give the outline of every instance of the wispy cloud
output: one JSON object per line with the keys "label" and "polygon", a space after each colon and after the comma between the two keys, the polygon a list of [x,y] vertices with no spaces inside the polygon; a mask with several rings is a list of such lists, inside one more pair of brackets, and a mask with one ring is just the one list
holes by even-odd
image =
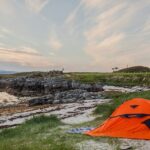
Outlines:
{"label": "wispy cloud", "polygon": [[94,63],[103,64],[104,60],[106,62],[113,58],[114,60],[115,58],[113,56],[118,53],[120,49],[118,48],[118,44],[120,44],[123,39],[124,41],[125,35],[121,33],[119,34],[115,34],[106,38],[103,40],[99,42],[93,41],[89,42],[87,45],[85,51],[86,49],[87,54],[91,56],[94,60],[93,64]]}
{"label": "wispy cloud", "polygon": [[39,52],[32,48],[26,47],[22,47],[24,48],[14,49],[16,48],[10,49],[4,48],[0,48],[0,61],[3,62],[8,62],[12,64],[15,63],[19,65],[24,66],[36,68],[42,67],[47,68],[45,67],[50,67],[52,64],[49,59],[45,56],[41,55]]}
{"label": "wispy cloud", "polygon": [[5,46],[4,43],[0,43],[0,47]]}
{"label": "wispy cloud", "polygon": [[13,33],[13,31],[5,27],[0,27],[0,33],[2,36],[2,37],[6,36],[14,34]]}
{"label": "wispy cloud", "polygon": [[47,3],[48,5],[49,0],[25,0],[25,2],[28,8],[35,13],[37,13],[41,12],[44,7],[46,6]]}
{"label": "wispy cloud", "polygon": [[77,20],[77,18],[80,8],[81,10],[82,2],[83,1],[79,2],[79,4],[75,7],[73,11],[69,13],[69,14],[65,20],[64,23],[64,27],[67,28],[68,32],[73,35],[75,35],[76,29],[79,25],[79,24],[83,24],[82,23],[78,23]]}
{"label": "wispy cloud", "polygon": [[0,13],[4,15],[9,15],[14,16],[16,13],[15,8],[13,4],[13,1],[7,0],[0,0]]}
{"label": "wispy cloud", "polygon": [[150,34],[150,16],[147,21],[146,21],[144,25],[143,32],[147,34]]}
{"label": "wispy cloud", "polygon": [[60,40],[55,36],[51,37],[49,39],[49,45],[52,51],[53,50],[57,50],[61,49],[63,45],[62,44]]}
{"label": "wispy cloud", "polygon": [[88,9],[94,9],[100,7],[101,5],[105,4],[106,1],[104,0],[81,0],[84,6]]}
{"label": "wispy cloud", "polygon": [[[98,0],[90,1],[83,0],[83,3],[85,7],[87,12],[90,11],[95,8],[99,8],[100,11],[98,11],[95,16],[95,14],[92,15],[92,17],[87,15],[87,18],[93,23],[92,25],[88,27],[84,34],[86,39],[85,50],[86,53],[93,58],[92,64],[96,66],[99,66],[108,70],[114,65],[115,66],[121,66],[127,64],[132,64],[136,63],[136,65],[139,59],[140,61],[140,56],[138,56],[138,53],[135,53],[134,49],[138,49],[137,52],[141,51],[142,46],[136,47],[138,45],[133,45],[133,43],[137,43],[138,43],[136,38],[129,35],[133,35],[136,33],[136,37],[138,37],[143,34],[137,32],[136,32],[136,28],[140,28],[134,24],[135,18],[138,14],[142,13],[143,9],[147,6],[147,4],[140,1],[136,2],[134,2],[134,5],[131,5],[131,2],[127,1],[121,2],[121,1],[116,4],[115,1],[111,1],[107,7],[100,8],[103,6],[101,5],[106,6],[107,2],[102,0]],[[149,30],[149,27],[144,22],[140,25],[144,28],[145,31]],[[133,42],[128,44],[129,39]],[[129,49],[128,51],[128,47],[130,47],[130,51]],[[134,58],[133,55],[137,55]],[[144,49],[146,49],[145,45]],[[148,53],[147,49],[146,52],[147,53]],[[124,55],[124,51],[126,52]],[[133,49],[131,49],[132,46]],[[149,53],[150,55],[150,50]],[[144,61],[144,56],[143,59]]]}
{"label": "wispy cloud", "polygon": [[65,24],[68,25],[73,25],[73,24],[75,21],[77,14],[79,10],[82,5],[82,2],[80,2],[77,6],[76,8],[75,6],[75,8],[68,16],[65,21]]}
{"label": "wispy cloud", "polygon": [[[30,67],[43,68],[51,66],[64,66],[70,70],[76,69],[77,70],[92,70],[109,71],[114,66],[123,67],[127,65],[136,65],[141,64],[150,65],[149,57],[150,53],[149,49],[150,45],[149,39],[150,39],[150,0],[80,0],[76,1],[48,0],[0,0],[0,49],[0,55],[1,67],[4,66],[2,62],[6,62],[7,65],[15,63],[14,67],[19,66],[28,66],[26,67],[17,67],[20,68],[26,68]],[[11,48],[13,47],[20,47],[18,48]],[[27,46],[21,46],[23,45],[29,45]]]}
{"label": "wispy cloud", "polygon": [[36,49],[29,47],[24,47],[26,46],[22,47],[19,49],[20,50],[16,52],[22,53],[20,52],[29,54],[33,55],[31,54],[36,55],[40,55],[40,54]]}

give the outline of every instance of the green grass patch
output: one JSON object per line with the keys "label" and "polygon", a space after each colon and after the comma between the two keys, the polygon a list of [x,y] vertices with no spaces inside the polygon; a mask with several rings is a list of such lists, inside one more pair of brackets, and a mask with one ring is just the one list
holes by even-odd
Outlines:
{"label": "green grass patch", "polygon": [[[31,120],[27,121],[22,125],[15,128],[2,130],[0,136],[0,150],[75,150],[76,148],[76,144],[84,141],[93,140],[97,142],[101,141],[102,142],[109,142],[111,138],[95,138],[81,134],[70,134],[66,133],[66,130],[68,130],[71,128],[78,127],[74,125],[73,126],[68,128],[62,128],[67,126],[63,124],[62,124],[59,119],[58,119],[54,116],[47,117],[45,116],[38,116],[40,117],[35,117]],[[100,120],[95,120],[90,124],[93,125],[97,122],[97,126],[100,122]],[[118,143],[115,139],[115,145]],[[50,125],[49,121],[50,122],[52,123]]]}
{"label": "green grass patch", "polygon": [[111,115],[115,108],[116,107],[114,107],[110,104],[101,104],[103,105],[98,105],[95,110],[94,113],[97,114],[102,115],[102,118],[106,119],[107,118],[110,116],[110,113]]}
{"label": "green grass patch", "polygon": [[[121,72],[109,73],[91,72],[75,72],[71,73],[65,73],[62,75],[68,79],[71,79],[79,81],[85,83],[95,83],[99,82],[103,84],[111,85],[126,86],[137,86],[135,85],[142,86],[150,86],[150,72],[127,73]],[[59,76],[59,74],[52,74],[48,72],[40,72],[36,71],[38,72],[26,72],[18,73],[14,74],[0,75],[0,79],[14,78],[18,77],[22,77],[39,78],[43,78],[45,77],[50,78],[54,76]]]}
{"label": "green grass patch", "polygon": [[63,150],[67,150],[74,149],[73,146],[68,143],[66,143],[65,139],[64,141],[59,137],[62,135],[58,135],[59,131],[57,130],[58,126],[63,125],[59,119],[57,117],[53,116],[41,116],[37,117],[33,117],[33,119],[27,121],[23,124],[15,128],[9,129],[5,129],[1,131],[0,136],[0,150],[45,150],[50,150],[48,149],[55,150],[61,149]]}
{"label": "green grass patch", "polygon": [[54,115],[48,116],[40,115],[42,116],[35,116],[31,119],[26,121],[25,124],[26,125],[32,125],[43,124],[47,123],[51,126],[49,127],[54,127],[59,124],[61,124],[60,120]]}
{"label": "green grass patch", "polygon": [[76,80],[85,83],[96,83],[98,82],[104,84],[110,85],[125,86],[137,86],[135,85],[142,86],[150,86],[150,73],[148,72],[144,73],[71,73],[67,74],[70,75],[70,79]]}
{"label": "green grass patch", "polygon": [[114,93],[112,92],[107,95],[107,98],[110,98],[114,100],[109,104],[106,104],[98,105],[95,110],[94,113],[96,114],[103,115],[103,118],[106,118],[104,119],[108,118],[117,107],[127,100],[129,100],[133,98],[141,98],[150,99],[150,91],[146,91],[144,92],[125,93],[121,93],[117,92]]}
{"label": "green grass patch", "polygon": [[[112,145],[117,145],[117,146],[119,150],[119,140],[115,138],[110,138],[104,137],[106,138],[98,137],[94,138],[92,137],[80,134],[69,134],[65,132],[71,128],[81,127],[86,126],[91,126],[95,127],[100,125],[114,110],[116,108],[125,101],[131,99],[131,98],[140,97],[148,99],[150,99],[150,91],[145,91],[147,92],[125,93],[124,94],[117,92],[111,92],[107,93],[107,98],[112,98],[113,100],[112,102],[108,104],[98,105],[94,113],[98,116],[95,120],[77,125],[72,125],[71,127],[65,128],[63,127],[68,127],[60,121],[56,116],[42,116],[34,117],[23,124],[15,128],[1,130],[0,135],[0,150],[75,150],[76,148],[76,144],[84,141],[93,140],[97,142],[107,142]],[[103,114],[103,117],[100,116]]]}

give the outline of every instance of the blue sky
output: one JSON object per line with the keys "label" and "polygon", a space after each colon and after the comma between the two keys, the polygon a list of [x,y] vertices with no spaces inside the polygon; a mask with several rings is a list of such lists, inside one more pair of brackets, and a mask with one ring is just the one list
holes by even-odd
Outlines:
{"label": "blue sky", "polygon": [[111,68],[116,66],[122,68],[127,66],[140,65],[150,66],[150,0],[79,0],[0,0],[0,70],[28,71],[41,70],[47,71],[48,70],[65,68],[66,71],[111,71]]}

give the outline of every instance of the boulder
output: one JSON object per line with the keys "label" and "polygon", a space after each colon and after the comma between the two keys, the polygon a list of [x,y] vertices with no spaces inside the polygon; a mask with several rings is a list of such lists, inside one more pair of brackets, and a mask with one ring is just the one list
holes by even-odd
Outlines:
{"label": "boulder", "polygon": [[54,100],[54,99],[53,95],[50,94],[45,96],[33,98],[28,101],[30,107],[31,106],[39,105],[48,104],[52,104]]}
{"label": "boulder", "polygon": [[37,97],[29,100],[29,106],[32,106],[46,104],[50,104],[67,103],[71,103],[80,101],[85,100],[97,99],[101,98],[101,93],[97,92],[87,92],[86,90],[76,89],[75,90],[71,90],[62,92],[58,92],[52,95],[53,94],[45,95],[47,96]]}

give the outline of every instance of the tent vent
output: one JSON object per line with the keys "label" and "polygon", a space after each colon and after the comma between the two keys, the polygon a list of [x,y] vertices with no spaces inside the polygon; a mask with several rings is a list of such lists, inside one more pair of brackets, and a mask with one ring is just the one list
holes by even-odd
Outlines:
{"label": "tent vent", "polygon": [[134,109],[140,105],[130,105],[130,107]]}
{"label": "tent vent", "polygon": [[146,120],[143,122],[149,129],[150,127],[150,119]]}

